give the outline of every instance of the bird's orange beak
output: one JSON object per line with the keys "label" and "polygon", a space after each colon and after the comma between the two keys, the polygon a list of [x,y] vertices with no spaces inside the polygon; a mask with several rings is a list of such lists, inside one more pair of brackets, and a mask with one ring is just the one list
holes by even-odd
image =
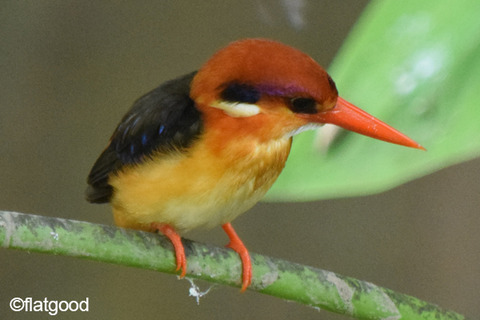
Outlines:
{"label": "bird's orange beak", "polygon": [[416,142],[405,135],[352,104],[340,97],[339,96],[335,107],[327,111],[318,113],[313,116],[315,122],[334,124],[345,129],[371,137],[377,139],[392,143],[414,148],[425,150],[423,147]]}

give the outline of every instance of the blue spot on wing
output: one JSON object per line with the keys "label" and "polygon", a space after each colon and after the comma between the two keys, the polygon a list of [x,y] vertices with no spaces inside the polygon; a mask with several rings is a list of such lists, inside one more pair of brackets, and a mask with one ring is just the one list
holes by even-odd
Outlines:
{"label": "blue spot on wing", "polygon": [[160,156],[172,151],[181,152],[186,149],[200,136],[203,129],[203,124],[200,113],[195,107],[194,102],[189,98],[190,84],[196,72],[194,72],[165,83],[138,99],[123,118],[111,138],[110,143],[97,160],[89,173],[88,180],[89,187],[87,193],[87,198],[89,202],[101,203],[109,201],[114,190],[109,183],[110,174],[119,170],[126,164],[133,163],[140,163],[146,158],[153,156]]}
{"label": "blue spot on wing", "polygon": [[202,130],[202,120],[199,112],[195,107],[194,102],[189,98],[190,85],[194,72],[185,76],[169,82],[153,90],[137,100],[132,108],[124,117],[113,136],[111,143],[121,163],[138,163],[151,156],[174,151],[183,150],[192,143]]}
{"label": "blue spot on wing", "polygon": [[142,138],[141,142],[143,146],[146,146],[149,140],[147,135],[145,132],[142,136]]}
{"label": "blue spot on wing", "polygon": [[160,135],[164,132],[165,128],[165,126],[164,125],[160,125],[159,127],[158,134]]}

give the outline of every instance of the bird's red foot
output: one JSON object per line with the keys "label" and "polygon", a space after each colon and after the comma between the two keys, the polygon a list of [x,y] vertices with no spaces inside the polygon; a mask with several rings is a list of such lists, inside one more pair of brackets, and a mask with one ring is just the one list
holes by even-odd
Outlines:
{"label": "bird's red foot", "polygon": [[252,270],[251,261],[249,253],[247,249],[235,231],[230,223],[225,223],[222,227],[230,239],[229,245],[225,246],[232,249],[238,253],[241,259],[242,263],[243,270],[242,277],[242,286],[241,291],[244,292],[251,283],[252,274]]}
{"label": "bird's red foot", "polygon": [[167,224],[156,223],[152,223],[151,225],[153,229],[160,231],[164,235],[171,241],[174,247],[176,258],[176,271],[181,270],[180,278],[182,278],[186,275],[187,263],[183,244],[182,244],[180,235],[176,232],[174,228]]}

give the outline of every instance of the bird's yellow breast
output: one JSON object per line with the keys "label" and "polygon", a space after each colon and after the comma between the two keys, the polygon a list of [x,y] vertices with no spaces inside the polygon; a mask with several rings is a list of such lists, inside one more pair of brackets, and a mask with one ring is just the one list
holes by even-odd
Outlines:
{"label": "bird's yellow breast", "polygon": [[185,153],[176,153],[152,158],[138,165],[131,165],[111,176],[109,181],[115,191],[111,201],[113,208],[116,225],[129,228],[149,230],[152,222],[171,224],[177,231],[184,232],[199,227],[211,227],[231,221],[239,215],[249,209],[262,198],[277,178],[284,166],[290,149],[291,139],[286,137],[280,139],[261,142],[250,137],[232,136],[229,142],[218,146],[219,138],[212,129],[209,134],[205,134]]}

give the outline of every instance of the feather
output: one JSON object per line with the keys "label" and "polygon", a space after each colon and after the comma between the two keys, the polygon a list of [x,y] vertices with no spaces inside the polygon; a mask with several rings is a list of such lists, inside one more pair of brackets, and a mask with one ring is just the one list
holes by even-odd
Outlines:
{"label": "feather", "polygon": [[108,181],[111,174],[116,172],[126,165],[141,163],[154,155],[159,156],[175,151],[181,152],[188,148],[201,133],[203,126],[200,112],[195,108],[195,104],[189,95],[191,82],[197,72],[193,72],[165,83],[138,99],[117,127],[112,136],[109,144],[97,160],[92,168],[87,180],[89,186],[86,192],[87,200],[94,203],[104,203],[110,200],[113,190]]}

